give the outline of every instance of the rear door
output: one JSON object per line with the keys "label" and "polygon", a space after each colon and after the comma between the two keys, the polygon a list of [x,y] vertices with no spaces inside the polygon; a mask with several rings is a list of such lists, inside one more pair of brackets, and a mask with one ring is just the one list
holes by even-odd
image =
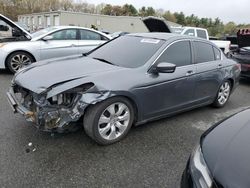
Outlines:
{"label": "rear door", "polygon": [[79,34],[79,40],[78,47],[79,53],[86,53],[93,49],[109,40],[109,39],[102,35],[96,32],[88,30],[82,29],[80,29],[78,30]]}
{"label": "rear door", "polygon": [[61,57],[67,56],[74,55],[78,54],[78,49],[77,30],[75,29],[64,29],[55,32],[49,35],[53,37],[51,40],[43,41],[42,39],[40,42],[40,46],[41,46],[40,50],[40,54],[41,60],[46,59]]}
{"label": "rear door", "polygon": [[196,100],[200,102],[204,102],[208,101],[212,99],[216,96],[217,91],[224,77],[222,67],[223,65],[221,59],[221,51],[217,48],[210,44],[202,41],[193,41],[194,52],[195,54],[195,58],[194,60],[197,68],[196,69],[196,83],[195,94],[194,96]]}

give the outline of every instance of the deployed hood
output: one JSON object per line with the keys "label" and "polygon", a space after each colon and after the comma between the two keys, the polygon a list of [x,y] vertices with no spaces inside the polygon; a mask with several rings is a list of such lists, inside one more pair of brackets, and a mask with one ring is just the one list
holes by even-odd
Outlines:
{"label": "deployed hood", "polygon": [[54,86],[70,81],[87,77],[110,73],[108,72],[112,71],[117,70],[122,68],[99,61],[91,58],[84,57],[72,58],[67,58],[63,60],[49,61],[47,62],[35,63],[28,67],[22,71],[18,72],[15,76],[13,82],[18,85],[30,90],[36,93],[40,93],[44,91],[52,86]]}
{"label": "deployed hood", "polygon": [[250,172],[250,167],[249,163],[250,155],[250,119],[249,115],[250,111],[249,109],[235,115],[221,123],[203,138],[202,143],[202,151],[206,162],[208,167],[218,184],[222,185],[222,187],[233,188],[235,187],[248,188],[250,187],[250,180],[249,176]]}
{"label": "deployed hood", "polygon": [[171,33],[171,31],[170,27],[167,23],[165,19],[161,18],[153,17],[150,16],[150,17],[143,18],[142,20],[146,26],[148,28],[149,32],[162,32]]}
{"label": "deployed hood", "polygon": [[30,39],[32,38],[30,33],[28,32],[17,24],[15,23],[11,20],[4,16],[0,14],[0,21],[2,21],[7,24],[13,28],[18,28],[23,34],[24,35],[29,39]]}
{"label": "deployed hood", "polygon": [[250,29],[240,29],[237,33],[237,39],[239,48],[250,46]]}

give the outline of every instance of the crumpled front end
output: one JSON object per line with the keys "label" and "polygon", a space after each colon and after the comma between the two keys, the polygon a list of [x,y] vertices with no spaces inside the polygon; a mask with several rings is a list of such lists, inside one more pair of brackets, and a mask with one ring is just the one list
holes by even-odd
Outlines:
{"label": "crumpled front end", "polygon": [[7,93],[8,100],[14,112],[18,112],[23,115],[26,119],[28,121],[35,123],[39,129],[46,131],[63,132],[68,129],[82,117],[86,108],[90,104],[94,104],[105,99],[109,96],[110,92],[96,93],[85,93],[88,89],[94,86],[91,82],[72,89],[70,89],[56,95],[47,98],[47,93],[37,94],[14,83]]}

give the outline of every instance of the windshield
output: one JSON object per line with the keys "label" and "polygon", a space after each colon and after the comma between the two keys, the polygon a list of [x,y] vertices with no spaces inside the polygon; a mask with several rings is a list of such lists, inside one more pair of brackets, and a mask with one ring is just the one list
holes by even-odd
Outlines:
{"label": "windshield", "polygon": [[35,38],[47,33],[54,30],[59,29],[56,27],[50,27],[43,29],[35,32],[31,34],[32,38]]}
{"label": "windshield", "polygon": [[90,54],[89,53],[89,57],[96,59],[101,59],[103,63],[104,62],[108,62],[111,64],[123,67],[130,68],[134,68],[139,67],[145,64],[156,52],[163,44],[164,42],[163,40],[155,39],[133,36],[125,35],[127,36],[122,36],[112,41],[107,43],[103,46],[97,49]]}

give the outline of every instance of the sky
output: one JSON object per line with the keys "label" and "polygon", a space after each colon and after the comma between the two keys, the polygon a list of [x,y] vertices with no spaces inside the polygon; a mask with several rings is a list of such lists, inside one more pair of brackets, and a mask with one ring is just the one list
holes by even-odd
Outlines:
{"label": "sky", "polygon": [[214,18],[218,17],[225,23],[232,21],[238,24],[242,23],[243,24],[250,24],[250,0],[87,0],[88,3],[98,4],[102,3],[116,5],[132,4],[138,9],[145,5],[146,7],[151,6],[155,9],[160,9],[169,10],[172,12],[178,12],[182,11],[186,15],[196,14],[199,17],[208,17]]}

